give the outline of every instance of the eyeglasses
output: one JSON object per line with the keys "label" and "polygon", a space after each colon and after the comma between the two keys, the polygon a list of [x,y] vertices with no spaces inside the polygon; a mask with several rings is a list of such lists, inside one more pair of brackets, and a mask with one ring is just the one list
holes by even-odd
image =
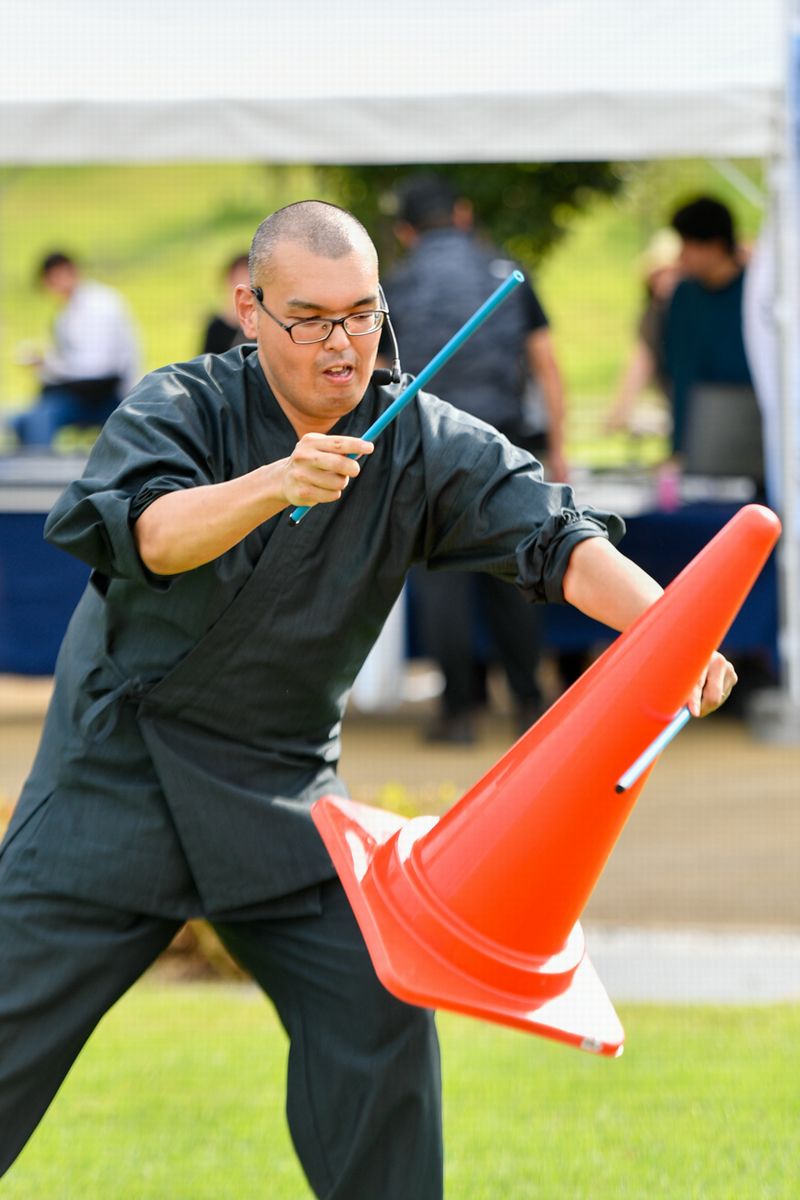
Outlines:
{"label": "eyeglasses", "polygon": [[309,344],[328,340],[335,326],[341,325],[348,336],[353,337],[367,335],[378,331],[382,326],[387,313],[385,309],[371,310],[349,314],[345,317],[336,319],[310,318],[301,319],[291,324],[285,324],[269,310],[263,302],[263,290],[259,287],[251,287],[251,292],[262,310],[278,325],[287,332],[294,344]]}

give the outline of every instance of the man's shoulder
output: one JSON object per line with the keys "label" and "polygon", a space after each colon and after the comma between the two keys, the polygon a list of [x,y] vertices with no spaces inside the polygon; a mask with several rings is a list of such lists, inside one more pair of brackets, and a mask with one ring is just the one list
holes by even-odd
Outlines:
{"label": "man's shoulder", "polygon": [[225,406],[246,384],[247,378],[257,367],[256,345],[247,343],[220,354],[203,354],[187,360],[170,363],[154,370],[145,375],[136,389],[137,393],[147,392],[168,394],[176,398],[183,394],[190,394],[197,399],[202,398],[216,407]]}
{"label": "man's shoulder", "polygon": [[109,285],[93,280],[87,280],[81,282],[76,289],[75,295],[81,307],[107,310],[124,311],[126,307],[124,299],[118,291]]}
{"label": "man's shoulder", "polygon": [[501,437],[497,429],[480,418],[453,404],[434,393],[422,391],[418,395],[417,409],[420,423],[426,432],[437,438],[448,437],[465,438],[476,446]]}
{"label": "man's shoulder", "polygon": [[737,297],[743,290],[745,275],[744,268],[723,287],[713,288],[704,285],[700,280],[688,278],[680,281],[676,287],[670,303],[670,312],[716,309],[727,305],[732,297]]}
{"label": "man's shoulder", "polygon": [[445,261],[450,265],[459,261],[472,261],[487,258],[485,250],[473,237],[461,231],[452,228],[432,230],[422,234],[417,243],[392,267],[387,280],[389,284],[410,280],[436,272],[441,262]]}

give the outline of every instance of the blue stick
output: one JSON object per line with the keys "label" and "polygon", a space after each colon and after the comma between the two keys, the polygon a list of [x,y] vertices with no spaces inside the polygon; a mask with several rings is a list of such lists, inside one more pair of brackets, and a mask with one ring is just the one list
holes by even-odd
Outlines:
{"label": "blue stick", "polygon": [[[461,346],[524,279],[523,273],[515,269],[507,278],[421,371],[411,384],[398,396],[384,412],[362,435],[364,440],[373,441],[393,420]],[[312,506],[299,506],[292,511],[290,518],[293,523],[299,523]]]}
{"label": "blue stick", "polygon": [[653,741],[620,778],[615,787],[616,793],[622,793],[632,786],[646,769],[677,734],[687,724],[691,716],[688,707],[684,706],[658,736]]}

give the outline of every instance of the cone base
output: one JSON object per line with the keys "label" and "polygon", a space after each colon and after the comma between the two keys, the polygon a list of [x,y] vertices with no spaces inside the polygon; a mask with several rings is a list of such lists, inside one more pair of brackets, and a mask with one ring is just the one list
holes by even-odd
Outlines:
{"label": "cone base", "polygon": [[516,995],[493,987],[489,981],[467,974],[444,959],[398,917],[377,889],[364,887],[376,850],[406,824],[404,818],[333,796],[322,797],[312,808],[312,817],[330,854],[362,932],[378,977],[387,989],[403,1001],[426,1007],[447,1009],[528,1031],[597,1054],[615,1057],[622,1053],[624,1031],[607,995],[588,958],[583,956],[563,993],[543,1001],[540,995]]}

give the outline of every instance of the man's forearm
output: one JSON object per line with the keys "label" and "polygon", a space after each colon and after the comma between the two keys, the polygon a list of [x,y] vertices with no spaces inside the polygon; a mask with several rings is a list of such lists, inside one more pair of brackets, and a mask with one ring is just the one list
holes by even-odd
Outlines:
{"label": "man's forearm", "polygon": [[288,501],[279,488],[284,462],[269,464],[231,481],[183,489],[161,495],[145,511],[134,526],[134,534],[140,557],[149,570],[158,575],[174,575],[197,567],[218,557],[240,541],[257,526],[287,507]]}
{"label": "man's forearm", "polygon": [[215,484],[187,488],[162,495],[145,510],[134,527],[136,545],[143,562],[155,575],[174,575],[201,566],[225,553],[259,525],[289,506],[337,502],[350,481],[360,473],[359,458],[372,452],[374,446],[360,438],[308,432],[299,439],[290,457],[263,466],[236,479]]}
{"label": "man's forearm", "polygon": [[580,542],[572,552],[563,583],[564,598],[571,604],[587,615],[617,630],[625,629],[662,594],[663,590],[647,573],[621,554],[605,538],[593,537]]}

